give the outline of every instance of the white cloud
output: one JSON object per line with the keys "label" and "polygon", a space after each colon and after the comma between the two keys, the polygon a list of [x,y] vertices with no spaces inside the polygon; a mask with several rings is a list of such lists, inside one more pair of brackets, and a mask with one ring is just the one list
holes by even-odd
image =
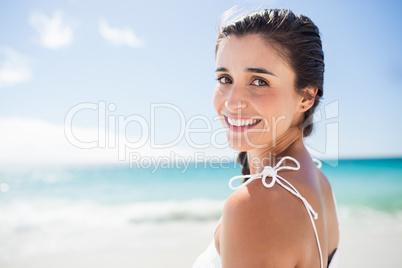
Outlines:
{"label": "white cloud", "polygon": [[118,28],[111,28],[108,23],[109,22],[105,19],[101,19],[100,21],[99,19],[99,31],[102,37],[104,38],[113,44],[118,46],[121,45],[125,45],[136,48],[143,47],[144,45],[144,40],[141,39],[136,36],[132,29],[128,28],[128,27],[120,29]]}
{"label": "white cloud", "polygon": [[5,60],[2,62],[0,62],[0,87],[6,87],[13,86],[17,84],[29,81],[32,77],[32,73],[29,67],[29,61],[28,57],[22,55],[10,48],[4,48],[0,50],[0,53],[5,56]]}
{"label": "white cloud", "polygon": [[67,46],[71,44],[73,39],[73,31],[72,27],[66,24],[63,20],[63,16],[61,11],[55,11],[52,17],[49,17],[44,14],[40,12],[35,12],[30,14],[29,21],[30,25],[34,27],[38,32],[40,36],[40,43],[45,47],[51,49],[56,49]]}

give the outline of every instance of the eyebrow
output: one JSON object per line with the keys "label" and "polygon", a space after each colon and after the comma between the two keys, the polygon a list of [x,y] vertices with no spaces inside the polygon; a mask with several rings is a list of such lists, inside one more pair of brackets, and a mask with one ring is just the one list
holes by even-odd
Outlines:
{"label": "eyebrow", "polygon": [[[255,73],[259,73],[266,74],[274,76],[276,76],[275,74],[269,71],[264,68],[246,68],[245,70],[246,72]],[[219,67],[214,71],[217,72],[229,72],[227,71],[229,70],[224,67]]]}
{"label": "eyebrow", "polygon": [[256,73],[268,74],[269,75],[276,76],[275,74],[269,71],[264,68],[246,68],[246,70],[247,72]]}
{"label": "eyebrow", "polygon": [[227,69],[223,67],[219,67],[214,71],[217,72],[228,72],[228,69]]}

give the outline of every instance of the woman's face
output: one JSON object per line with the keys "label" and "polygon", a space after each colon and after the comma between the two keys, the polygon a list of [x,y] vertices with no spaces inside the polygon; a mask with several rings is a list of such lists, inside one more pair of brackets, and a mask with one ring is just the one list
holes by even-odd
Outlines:
{"label": "woman's face", "polygon": [[227,129],[229,144],[233,149],[240,151],[247,151],[257,148],[265,148],[272,145],[290,126],[295,126],[301,121],[302,113],[301,96],[294,90],[295,73],[271,46],[257,35],[247,35],[243,37],[230,36],[221,41],[216,56],[216,69],[217,83],[213,98],[213,104],[223,124]]}

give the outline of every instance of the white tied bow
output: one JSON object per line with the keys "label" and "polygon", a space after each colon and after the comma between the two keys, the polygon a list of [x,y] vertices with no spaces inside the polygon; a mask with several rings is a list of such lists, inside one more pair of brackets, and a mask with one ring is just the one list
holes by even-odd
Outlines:
{"label": "white tied bow", "polygon": [[[265,166],[262,172],[258,174],[250,175],[241,175],[232,177],[229,182],[229,186],[232,190],[236,190],[247,185],[256,179],[261,178],[263,185],[267,188],[271,188],[277,183],[294,195],[298,197],[303,203],[307,211],[311,221],[316,239],[320,257],[320,267],[323,267],[323,259],[318,235],[316,227],[313,218],[318,220],[318,215],[304,197],[299,193],[295,187],[283,178],[276,173],[281,170],[299,170],[300,166],[299,162],[294,158],[289,156],[285,156],[279,161],[275,167]],[[244,183],[239,186],[235,187],[232,185],[233,181],[240,179],[245,179],[248,178],[248,180]],[[280,166],[286,160],[292,160],[296,165],[296,167],[290,166]],[[321,168],[322,164],[318,159],[313,158],[313,160],[317,165],[318,168]],[[272,178],[271,182],[267,183],[268,176]]]}
{"label": "white tied bow", "polygon": [[[295,187],[286,180],[277,174],[281,170],[299,170],[300,166],[299,162],[294,158],[289,156],[285,156],[279,161],[275,167],[265,166],[262,172],[258,174],[248,175],[241,175],[232,177],[229,182],[229,186],[232,190],[236,190],[243,187],[247,185],[256,179],[261,178],[263,185],[267,188],[271,188],[277,183],[294,195],[301,199],[304,204],[311,215],[316,219],[318,218],[318,215],[304,197],[299,193]],[[248,178],[246,182],[236,187],[232,185],[234,181],[241,179],[245,179]],[[296,167],[290,166],[281,166],[285,160],[289,160],[293,161],[296,165]],[[273,179],[267,184],[267,178],[270,177]]]}

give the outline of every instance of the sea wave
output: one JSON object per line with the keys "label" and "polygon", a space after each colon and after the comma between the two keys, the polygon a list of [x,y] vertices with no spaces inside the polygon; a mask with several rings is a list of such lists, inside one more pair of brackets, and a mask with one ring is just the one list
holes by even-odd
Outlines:
{"label": "sea wave", "polygon": [[87,201],[80,201],[76,202],[57,200],[41,200],[43,201],[28,202],[16,201],[6,204],[0,204],[0,230],[7,231],[21,232],[40,228],[59,227],[67,226],[72,227],[111,226],[117,226],[124,224],[163,223],[174,221],[206,221],[219,219],[224,201],[220,200],[198,200],[176,201],[176,200],[156,202],[142,202],[114,205],[99,204]]}
{"label": "sea wave", "polygon": [[[37,200],[29,202],[25,201],[15,201],[8,203],[0,203],[0,233],[9,232],[24,232],[33,230],[61,228],[113,227],[117,226],[139,224],[152,224],[190,221],[195,222],[212,221],[216,221],[221,217],[224,200],[198,199],[200,200],[178,200],[146,202],[137,202],[118,204],[101,204],[89,201],[73,201],[50,199],[48,200]],[[362,218],[366,222],[392,221],[396,219],[402,220],[402,211],[397,211],[390,213],[373,209],[368,207],[346,206],[341,205],[339,208],[339,217],[341,222],[353,223],[355,220],[361,223]]]}

